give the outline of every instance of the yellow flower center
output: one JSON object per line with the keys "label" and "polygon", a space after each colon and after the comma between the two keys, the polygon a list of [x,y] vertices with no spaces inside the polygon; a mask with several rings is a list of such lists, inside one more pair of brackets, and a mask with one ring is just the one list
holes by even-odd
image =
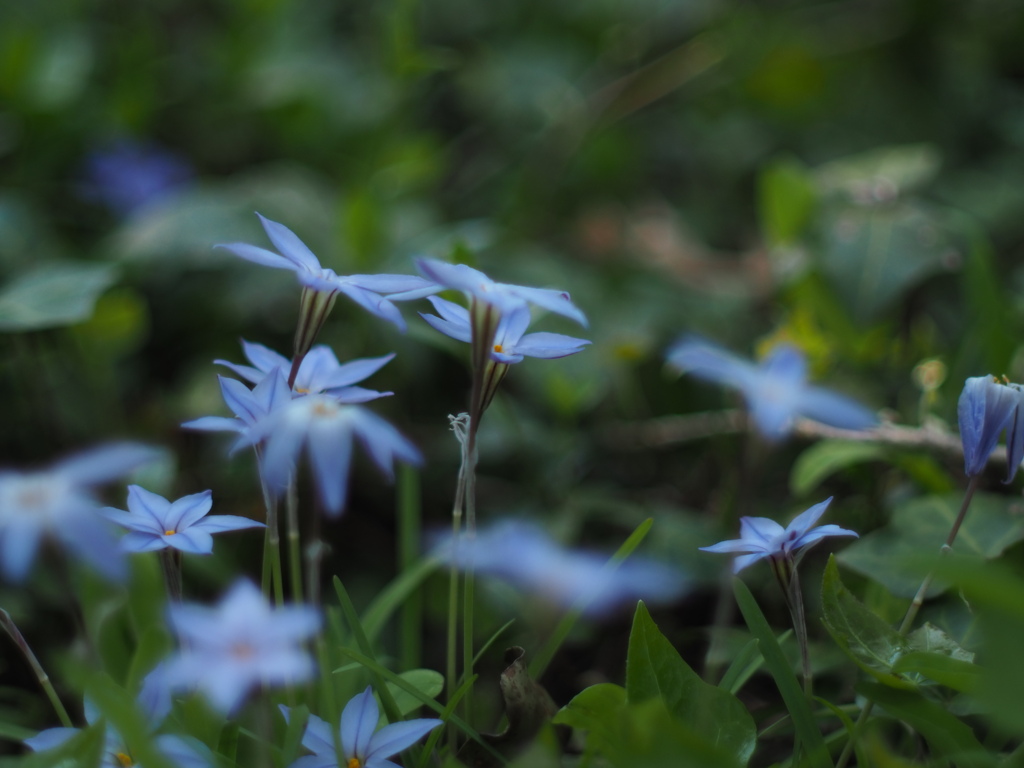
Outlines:
{"label": "yellow flower center", "polygon": [[309,394],[310,390],[307,388],[297,387],[293,390],[297,393],[302,394]]}
{"label": "yellow flower center", "polygon": [[118,761],[123,768],[130,768],[135,765],[133,759],[127,754],[123,752],[118,752],[114,754]]}
{"label": "yellow flower center", "polygon": [[359,758],[354,757],[347,760],[346,768],[362,768],[362,763]]}
{"label": "yellow flower center", "polygon": [[503,350],[503,346],[500,344],[495,344],[494,347],[494,351],[500,354]]}
{"label": "yellow flower center", "polygon": [[164,530],[164,535],[170,536],[176,534],[176,530]]}

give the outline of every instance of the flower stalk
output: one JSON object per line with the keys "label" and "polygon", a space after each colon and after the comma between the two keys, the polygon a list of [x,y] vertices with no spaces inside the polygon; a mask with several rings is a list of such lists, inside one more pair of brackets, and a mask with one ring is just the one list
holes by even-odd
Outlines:
{"label": "flower stalk", "polygon": [[54,709],[63,726],[67,728],[72,728],[73,724],[71,719],[63,705],[49,677],[8,612],[0,607],[0,625],[16,645],[25,658]]}

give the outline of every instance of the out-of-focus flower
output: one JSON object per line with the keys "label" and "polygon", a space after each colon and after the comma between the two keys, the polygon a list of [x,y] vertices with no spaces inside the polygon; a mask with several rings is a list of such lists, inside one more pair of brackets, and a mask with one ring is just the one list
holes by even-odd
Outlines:
{"label": "out-of-focus flower", "polygon": [[192,168],[184,158],[151,142],[142,142],[123,139],[103,148],[95,150],[86,157],[83,172],[82,193],[85,198],[97,201],[119,216],[126,216],[147,205],[156,202],[187,183],[193,176]]}
{"label": "out-of-focus flower", "polygon": [[244,517],[229,515],[207,515],[212,506],[212,492],[208,490],[180,498],[172,502],[137,485],[129,485],[127,501],[128,512],[109,507],[100,510],[103,516],[130,531],[121,539],[121,548],[130,552],[144,552],[170,548],[194,554],[211,554],[213,548],[212,533],[266,526],[262,523]]}
{"label": "out-of-focus flower", "polygon": [[1005,430],[1007,435],[1008,483],[1013,479],[1024,455],[1024,415],[1021,411],[1024,393],[1020,385],[1004,382],[991,375],[967,378],[958,402],[958,421],[965,458],[965,473],[969,478],[978,475],[984,470],[990,455],[995,448],[1001,433]]}
{"label": "out-of-focus flower", "polygon": [[232,454],[243,446],[252,445],[260,441],[261,437],[253,438],[252,434],[257,424],[281,407],[292,400],[292,393],[287,384],[284,373],[279,368],[271,371],[251,390],[239,381],[219,376],[221,391],[226,404],[235,413],[236,418],[213,416],[202,417],[183,423],[183,428],[205,431],[225,431],[238,433],[239,438],[231,449]]}
{"label": "out-of-focus flower", "polygon": [[[387,759],[411,746],[432,730],[444,723],[438,719],[421,718],[389,724],[378,730],[379,710],[371,689],[367,687],[364,692],[353,697],[346,705],[341,716],[338,732],[345,763],[340,765],[335,747],[335,738],[330,724],[313,715],[309,716],[301,744],[314,753],[292,763],[290,768],[397,768],[396,764]],[[289,708],[280,706],[287,720],[290,716]]]}
{"label": "out-of-focus flower", "polygon": [[758,366],[696,336],[686,336],[667,352],[668,364],[681,372],[739,390],[746,401],[751,417],[761,433],[768,439],[780,439],[790,432],[797,417],[803,417],[840,428],[854,430],[866,429],[877,424],[877,418],[869,409],[847,397],[823,388],[808,384],[806,359],[800,349],[788,344],[778,344]]}
{"label": "out-of-focus flower", "polygon": [[322,267],[314,254],[290,229],[257,213],[269,238],[279,253],[245,243],[233,243],[217,245],[246,260],[269,267],[294,271],[303,289],[301,300],[299,324],[296,331],[294,353],[298,358],[308,352],[333,305],[337,294],[343,293],[372,314],[393,323],[403,332],[407,326],[398,309],[392,302],[420,298],[436,292],[440,289],[436,284],[417,276],[388,274],[340,276],[330,269]]}
{"label": "out-of-focus flower", "polygon": [[772,519],[760,517],[741,517],[741,539],[724,541],[700,550],[716,553],[743,553],[734,560],[733,572],[737,573],[752,564],[766,558],[795,564],[806,548],[829,536],[859,536],[856,532],[831,524],[814,527],[832,500],[831,497],[811,507],[793,519],[785,529]]}
{"label": "out-of-focus flower", "polygon": [[496,282],[480,271],[463,264],[451,264],[436,259],[420,258],[415,260],[419,271],[429,280],[446,288],[463,291],[472,304],[478,302],[492,306],[501,314],[532,304],[572,319],[587,327],[586,316],[572,302],[568,293],[563,291],[528,287]]}
{"label": "out-of-focus flower", "polygon": [[[592,342],[561,334],[542,332],[525,334],[530,322],[530,311],[525,305],[503,314],[496,328],[490,356],[496,363],[513,364],[521,362],[526,356],[547,359],[562,358],[579,352]],[[427,297],[439,315],[420,313],[426,322],[438,331],[459,341],[470,342],[472,332],[468,310],[454,303],[435,296]]]}
{"label": "out-of-focus flower", "polygon": [[[215,764],[210,749],[196,739],[165,734],[153,737],[153,747],[176,768],[209,768]],[[105,740],[103,756],[100,764],[101,768],[141,768],[119,734],[108,724],[105,731]],[[40,752],[58,747],[79,733],[82,729],[61,727],[44,730],[23,742],[33,751]],[[100,719],[99,712],[87,699],[84,707],[87,724],[92,725]]]}
{"label": "out-of-focus flower", "polygon": [[461,533],[456,539],[447,533],[434,548],[434,554],[444,562],[453,563],[461,569],[473,569],[475,573],[500,579],[564,608],[581,605],[587,614],[598,616],[619,605],[641,599],[653,603],[670,601],[682,596],[686,585],[682,574],[673,567],[635,555],[613,567],[609,566],[609,557],[591,552],[563,548],[555,542],[538,526],[522,521],[509,519],[494,524],[471,535]]}
{"label": "out-of-focus flower", "polygon": [[97,514],[99,507],[93,488],[125,475],[160,455],[155,449],[136,443],[115,443],[96,447],[58,462],[48,469],[25,472],[10,470],[0,471],[0,570],[5,578],[15,581],[23,579],[29,570],[42,539],[47,536],[56,540],[73,555],[82,560],[108,578],[119,579],[125,575],[124,562],[117,541],[105,520]]}
{"label": "out-of-focus flower", "polygon": [[[357,359],[341,364],[331,349],[325,345],[318,345],[311,348],[299,365],[293,387],[297,394],[314,394],[327,393],[340,402],[347,403],[358,403],[392,395],[392,392],[380,392],[353,385],[375,373],[395,357],[394,353],[379,357]],[[286,371],[291,369],[292,362],[266,346],[242,340],[245,355],[252,365],[245,366],[218,359],[213,362],[227,367],[253,384],[258,384],[275,368]]]}
{"label": "out-of-focus flower", "polygon": [[379,468],[389,479],[393,478],[393,463],[396,458],[407,463],[418,465],[422,463],[422,456],[415,446],[387,421],[361,406],[340,403],[329,395],[308,395],[291,400],[262,420],[244,439],[254,443],[265,441],[262,466],[267,486],[279,494],[285,489],[294,473],[299,454],[304,444],[308,446],[308,452],[321,502],[329,515],[337,515],[343,510],[346,498],[353,440],[358,439]]}
{"label": "out-of-focus flower", "polygon": [[301,645],[318,631],[322,620],[318,611],[310,606],[298,605],[272,608],[258,588],[245,579],[237,581],[215,608],[189,604],[174,604],[168,608],[171,626],[182,641],[179,653],[167,660],[162,682],[172,690],[197,689],[220,711],[230,713],[236,710],[250,690],[259,685],[287,685],[305,681],[313,675],[315,666],[310,655]]}

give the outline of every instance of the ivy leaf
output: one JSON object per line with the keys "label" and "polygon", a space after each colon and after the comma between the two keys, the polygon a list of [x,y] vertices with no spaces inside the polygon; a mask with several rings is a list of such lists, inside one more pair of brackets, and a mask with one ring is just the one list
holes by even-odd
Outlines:
{"label": "ivy leaf", "polygon": [[113,264],[58,262],[41,265],[19,276],[0,289],[0,330],[13,332],[35,330],[73,324],[87,319],[92,315],[96,300],[117,279],[118,269]]}

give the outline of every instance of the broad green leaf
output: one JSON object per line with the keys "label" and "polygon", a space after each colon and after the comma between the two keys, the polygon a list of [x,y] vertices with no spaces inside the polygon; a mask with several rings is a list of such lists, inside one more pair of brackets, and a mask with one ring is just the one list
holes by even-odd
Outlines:
{"label": "broad green leaf", "polygon": [[895,202],[883,205],[836,204],[827,209],[823,219],[824,232],[819,266],[852,316],[863,325],[874,321],[924,278],[943,269],[946,255],[953,245],[942,216],[938,211],[920,204]]}
{"label": "broad green leaf", "polygon": [[858,601],[841,582],[835,557],[831,556],[825,570],[822,587],[823,623],[836,642],[855,662],[872,675],[888,685],[896,687],[913,687],[913,684],[896,677],[892,671],[893,665],[907,649],[907,642],[892,627]]}
{"label": "broad green leaf", "polygon": [[118,270],[115,265],[98,263],[54,262],[40,265],[7,283],[0,291],[0,331],[27,331],[68,325],[85,320],[91,316],[96,300],[117,278]]}
{"label": "broad green leaf", "polygon": [[[890,524],[851,543],[837,557],[843,565],[882,584],[898,597],[913,597],[929,567],[921,567],[922,557],[938,553],[958,513],[962,498],[960,493],[916,498],[899,505],[894,511]],[[1024,539],[1024,519],[1012,513],[1010,508],[1015,502],[1004,495],[976,493],[953,548],[956,553],[973,555],[986,559],[998,557],[1006,548]],[[948,586],[936,578],[928,594],[934,596],[942,593]]]}
{"label": "broad green leaf", "polygon": [[[442,674],[436,671],[427,669],[416,669],[400,673],[400,677],[423,694],[435,699],[441,692],[444,686],[444,678]],[[391,683],[387,683],[388,687],[400,713],[404,717],[422,706],[422,701]]]}
{"label": "broad green leaf", "polygon": [[981,674],[981,669],[972,663],[956,659],[950,656],[939,653],[920,651],[911,651],[902,655],[893,666],[893,671],[897,673],[914,673],[958,691],[970,693],[976,690]]}
{"label": "broad green leaf", "polygon": [[958,661],[973,663],[975,654],[963,648],[944,631],[930,623],[927,622],[906,637],[911,650],[940,654]]}
{"label": "broad green leaf", "polygon": [[768,241],[775,245],[783,245],[791,243],[799,238],[811,217],[816,201],[816,192],[813,181],[805,168],[794,160],[781,160],[770,164],[761,171],[758,180],[758,204],[761,226]]}
{"label": "broad green leaf", "polygon": [[842,469],[853,465],[884,458],[887,452],[885,447],[876,443],[848,441],[844,440],[823,440],[804,450],[794,464],[790,477],[790,489],[795,496],[804,496],[819,485],[823,480]]}
{"label": "broad green leaf", "polygon": [[897,196],[926,182],[937,174],[941,158],[935,147],[925,144],[882,147],[833,161],[818,167],[814,173],[818,187],[824,193],[841,192],[858,199],[884,199]]}
{"label": "broad green leaf", "polygon": [[775,635],[747,586],[738,578],[733,580],[734,591],[740,610],[749,629],[757,640],[766,665],[776,684],[792,719],[795,731],[807,752],[808,764],[814,768],[832,768],[833,764],[821,733],[816,723],[808,699],[797,680],[789,663],[776,639]]}
{"label": "broad green leaf", "polygon": [[928,744],[933,757],[947,759],[959,768],[978,768],[995,764],[969,727],[937,703],[926,698],[918,691],[892,688],[875,683],[865,682],[857,688],[866,698],[881,705],[888,714],[906,723],[924,737]]}
{"label": "broad green leaf", "polygon": [[705,683],[686,663],[654,623],[642,600],[636,610],[627,653],[626,690],[630,704],[642,702],[652,698],[661,697],[669,711],[714,745],[730,752],[742,765],[748,761],[756,742],[756,727],[745,706],[728,691]]}

